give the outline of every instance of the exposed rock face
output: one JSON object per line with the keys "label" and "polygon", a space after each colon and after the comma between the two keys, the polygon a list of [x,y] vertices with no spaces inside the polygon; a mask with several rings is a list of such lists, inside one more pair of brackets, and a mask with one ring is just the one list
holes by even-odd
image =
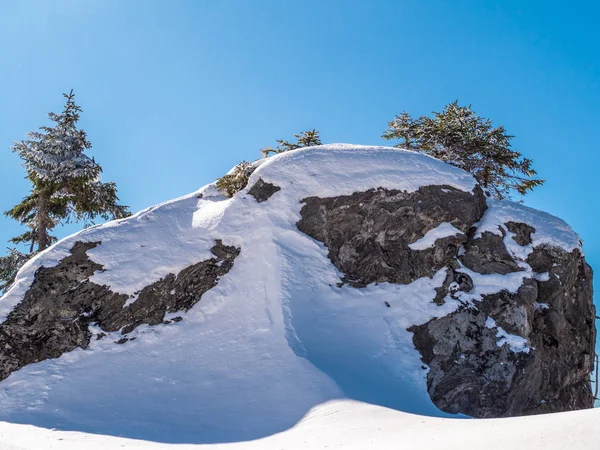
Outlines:
{"label": "exposed rock face", "polygon": [[512,238],[518,244],[522,246],[528,245],[532,243],[532,233],[536,230],[531,226],[527,224],[510,221],[505,224],[507,228],[510,232],[516,234]]}
{"label": "exposed rock face", "polygon": [[[71,250],[72,255],[64,259],[55,267],[38,269],[35,280],[22,301],[9,315],[6,321],[0,324],[0,346],[3,350],[0,356],[0,380],[26,365],[55,357],[79,347],[86,348],[92,336],[88,325],[95,323],[106,332],[119,331],[125,336],[141,324],[155,325],[163,323],[165,314],[187,310],[200,300],[202,295],[217,284],[219,278],[230,270],[240,250],[217,241],[212,250],[215,257],[193,265],[181,271],[177,276],[171,274],[141,290],[133,303],[126,304],[129,296],[112,292],[107,286],[101,286],[88,280],[95,272],[102,270],[102,266],[90,260],[85,252],[101,244],[97,242],[77,242]],[[124,343],[128,338],[123,337],[118,343]]]}
{"label": "exposed rock face", "polygon": [[269,199],[274,193],[278,192],[281,188],[271,183],[264,182],[260,177],[259,180],[249,189],[248,194],[253,196],[259,204]]}
{"label": "exposed rock face", "polygon": [[[501,289],[474,302],[465,302],[453,313],[410,328],[415,346],[430,369],[427,375],[428,391],[434,403],[444,411],[479,417],[499,417],[590,408],[594,404],[588,376],[593,369],[595,334],[591,270],[578,249],[571,252],[545,245],[532,248],[534,227],[525,223],[509,222],[500,227],[501,235],[485,231],[478,236],[474,227],[485,211],[485,199],[478,188],[471,194],[444,186],[428,186],[411,193],[380,189],[332,198],[305,198],[297,228],[328,246],[330,260],[345,276],[345,281],[357,288],[375,282],[408,283],[447,267],[446,278],[432,300],[440,305],[448,299],[457,299],[477,287],[466,268],[477,274],[523,274],[521,285],[514,293]],[[433,247],[414,251],[408,246],[444,222],[450,223],[463,233],[435,240]],[[517,261],[505,244],[507,229],[516,244],[531,248],[527,261]],[[514,339],[523,345],[514,347]]]}
{"label": "exposed rock face", "polygon": [[517,263],[508,252],[504,244],[503,237],[489,232],[484,232],[481,237],[474,239],[470,239],[465,246],[465,253],[461,258],[462,263],[470,269],[476,272],[484,274],[493,274],[491,273],[506,274],[512,272],[520,271],[521,269]]}
{"label": "exposed rock face", "polygon": [[[549,268],[549,279],[545,281],[526,279],[515,295],[504,291],[484,297],[477,305],[477,309],[465,307],[448,316],[412,328],[415,346],[421,351],[424,362],[432,368],[428,375],[428,389],[434,403],[444,411],[471,415],[477,417],[496,417],[572,410],[593,407],[593,398],[588,377],[593,368],[595,336],[594,320],[595,312],[592,300],[591,270],[578,251],[569,252],[542,247],[535,250],[528,259],[532,261],[545,260],[547,265],[535,268]],[[497,325],[507,332],[528,339],[529,352],[512,352],[507,345],[498,346],[497,327],[488,328],[485,322],[488,317],[494,318]]]}
{"label": "exposed rock face", "polygon": [[[427,186],[413,192],[376,189],[333,198],[312,197],[303,200],[305,204],[301,211],[302,219],[296,224],[300,230],[328,246],[330,259],[346,276],[346,281],[357,288],[375,282],[387,282],[407,284],[423,276],[430,276],[450,262],[456,255],[460,246],[468,240],[466,234],[472,225],[479,220],[486,208],[483,192],[478,188],[472,193],[464,192],[449,186]],[[413,251],[408,246],[422,238],[426,232],[445,222],[450,223],[463,233],[438,240],[435,246],[425,250]]]}

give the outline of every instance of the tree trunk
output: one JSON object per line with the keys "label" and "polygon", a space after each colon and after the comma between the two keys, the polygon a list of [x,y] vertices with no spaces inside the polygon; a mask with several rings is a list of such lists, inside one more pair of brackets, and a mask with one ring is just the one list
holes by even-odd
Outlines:
{"label": "tree trunk", "polygon": [[37,231],[38,251],[42,251],[49,247],[50,241],[48,230],[51,223],[49,215],[49,199],[47,193],[42,191],[38,194],[37,217]]}
{"label": "tree trunk", "polygon": [[484,189],[488,189],[490,174],[490,172],[489,167],[486,166],[483,171],[482,182]]}
{"label": "tree trunk", "polygon": [[32,254],[34,250],[36,240],[35,239],[35,233],[36,232],[32,233],[32,239],[30,247],[29,254]]}

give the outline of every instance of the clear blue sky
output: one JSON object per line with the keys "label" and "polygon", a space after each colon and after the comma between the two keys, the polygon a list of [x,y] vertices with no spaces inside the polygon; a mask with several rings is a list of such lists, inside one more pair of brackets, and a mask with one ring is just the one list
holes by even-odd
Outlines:
{"label": "clear blue sky", "polygon": [[[62,108],[61,93],[73,88],[84,111],[81,123],[93,143],[93,154],[105,169],[105,180],[117,181],[122,201],[137,210],[192,191],[215,179],[240,160],[258,158],[258,149],[306,128],[319,128],[324,141],[381,145],[380,135],[393,115],[405,109],[415,115],[429,113],[456,99],[506,127],[515,137],[514,146],[532,159],[547,184],[525,198],[527,204],[564,217],[583,237],[588,258],[597,271],[600,267],[598,188],[600,107],[600,36],[597,22],[600,12],[597,2],[513,1],[283,0],[236,1],[230,0],[96,0],[0,0],[0,146],[0,208],[5,211],[28,192],[18,158],[7,147],[46,121],[44,113]],[[0,244],[19,231],[18,225],[0,217]]]}

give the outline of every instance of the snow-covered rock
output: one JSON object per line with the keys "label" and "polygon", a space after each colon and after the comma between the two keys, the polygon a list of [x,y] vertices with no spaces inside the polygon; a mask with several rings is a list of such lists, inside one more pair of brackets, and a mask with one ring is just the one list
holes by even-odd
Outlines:
{"label": "snow-covered rock", "polygon": [[488,200],[471,175],[425,155],[396,149],[338,144],[291,151],[258,163],[245,189],[227,199],[211,184],[190,195],[148,209],[129,218],[86,229],[61,241],[25,265],[11,290],[0,301],[0,379],[0,420],[41,426],[171,442],[226,442],[260,438],[291,428],[313,407],[343,397],[404,411],[435,416],[461,413],[479,417],[505,416],[585,408],[593,405],[589,383],[595,334],[590,270],[584,260],[578,236],[561,220],[519,204]]}

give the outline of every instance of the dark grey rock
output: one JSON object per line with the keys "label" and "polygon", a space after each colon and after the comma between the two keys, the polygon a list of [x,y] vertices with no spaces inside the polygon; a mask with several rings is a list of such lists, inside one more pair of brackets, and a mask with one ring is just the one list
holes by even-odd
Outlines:
{"label": "dark grey rock", "polygon": [[535,228],[527,224],[518,222],[513,222],[511,221],[504,224],[510,232],[516,234],[512,238],[518,244],[522,246],[530,245],[532,242],[532,233],[535,232]]}
{"label": "dark grey rock", "polygon": [[[596,333],[594,324],[595,310],[592,300],[592,272],[578,250],[569,253],[556,248],[542,247],[534,250],[529,260],[539,269],[549,268],[551,278],[547,281],[525,280],[516,294],[505,292],[487,296],[473,308],[463,308],[452,314],[412,328],[414,344],[421,353],[423,361],[430,367],[427,380],[429,394],[436,405],[444,411],[465,414],[476,417],[500,417],[574,410],[594,407],[589,378],[592,369]],[[530,349],[529,353],[512,353],[506,344],[498,348],[497,330],[484,327],[488,316],[507,332],[527,338]]]}
{"label": "dark grey rock", "polygon": [[497,324],[510,334],[514,334],[524,337],[528,337],[532,330],[532,325],[535,308],[535,303],[538,297],[538,287],[536,281],[531,279],[524,279],[522,284],[516,293],[510,293],[506,291],[501,291],[495,294],[484,296],[483,300],[477,304],[478,308],[494,319]]}
{"label": "dark grey rock", "polygon": [[512,352],[505,346],[497,347],[496,329],[488,329],[485,325],[487,316],[484,312],[471,308],[462,308],[452,314],[409,329],[414,335],[413,342],[422,355],[422,361],[430,367],[427,377],[428,393],[436,406],[446,412],[466,414],[477,417],[494,417],[503,416],[502,412],[509,408],[512,401],[511,382],[517,371],[522,354]]}
{"label": "dark grey rock", "polygon": [[[380,188],[345,196],[330,198],[309,197],[305,199],[301,214],[302,219],[297,223],[299,229],[328,247],[329,257],[337,268],[345,274],[345,281],[357,288],[376,282],[409,283],[423,276],[430,276],[450,262],[457,254],[459,248],[466,240],[466,232],[479,220],[486,208],[485,199],[479,186],[472,194],[449,186],[425,186],[414,193]],[[420,251],[410,250],[409,245],[443,222],[449,222],[465,234],[438,239],[432,248]]]}
{"label": "dark grey rock", "polygon": [[[86,253],[90,249],[99,246],[99,242],[84,243],[79,241],[72,247],[71,254],[54,267],[37,269],[34,281],[21,302],[17,305],[0,326],[0,380],[26,365],[59,356],[76,348],[87,348],[92,337],[88,325],[95,323],[105,332],[120,331],[126,335],[141,324],[156,325],[163,322],[165,314],[189,309],[200,300],[202,295],[217,284],[218,280],[230,270],[240,250],[234,247],[223,245],[220,240],[211,250],[215,257],[193,265],[181,271],[177,276],[171,274],[141,290],[135,303],[125,306],[129,296],[112,292],[107,286],[101,286],[88,280],[95,272],[102,270],[102,266],[90,260]],[[134,338],[124,336],[116,342],[122,344]],[[97,340],[106,334],[100,333]]]}
{"label": "dark grey rock", "polygon": [[470,292],[473,288],[473,282],[470,276],[464,273],[457,271],[452,267],[448,267],[446,273],[446,277],[441,287],[435,288],[436,293],[433,302],[440,305],[445,303],[445,299],[449,294],[452,298],[456,298],[456,292]]}
{"label": "dark grey rock", "polygon": [[468,268],[476,272],[483,274],[490,274],[494,273],[501,274],[505,274],[522,270],[512,256],[508,253],[502,236],[486,231],[481,234],[481,237],[474,239],[469,236],[469,241],[464,245],[465,250],[464,254],[460,257],[461,262]]}
{"label": "dark grey rock", "polygon": [[252,186],[248,192],[248,194],[253,196],[259,204],[269,199],[274,193],[278,192],[281,188],[273,184],[264,182],[260,177],[257,182]]}
{"label": "dark grey rock", "polygon": [[557,248],[546,245],[542,245],[535,248],[528,256],[526,260],[527,264],[529,264],[534,272],[541,273],[549,272],[553,270],[558,271],[554,267],[555,262],[562,263],[564,266],[564,251]]}

